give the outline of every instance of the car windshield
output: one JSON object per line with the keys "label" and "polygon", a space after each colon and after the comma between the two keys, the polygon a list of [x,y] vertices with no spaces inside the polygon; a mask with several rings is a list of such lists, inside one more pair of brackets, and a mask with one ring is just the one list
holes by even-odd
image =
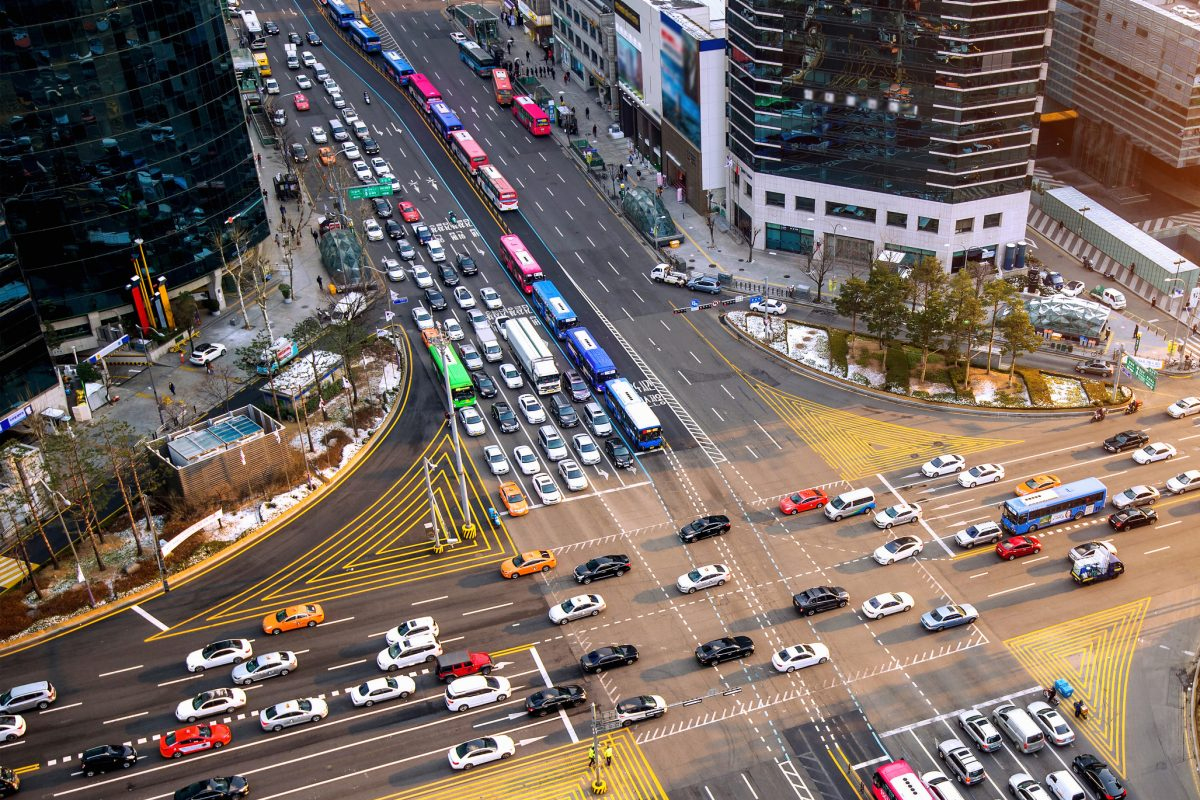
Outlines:
{"label": "car windshield", "polygon": [[455,750],[456,754],[461,757],[466,756],[476,751],[488,748],[488,740],[480,739],[472,740],[459,745]]}
{"label": "car windshield", "polygon": [[895,553],[908,543],[904,540],[898,539],[886,543],[884,547],[889,552]]}

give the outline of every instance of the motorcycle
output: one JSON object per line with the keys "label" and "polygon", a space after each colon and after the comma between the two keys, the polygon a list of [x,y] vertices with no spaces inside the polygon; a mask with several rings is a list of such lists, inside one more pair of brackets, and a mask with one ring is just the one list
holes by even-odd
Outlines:
{"label": "motorcycle", "polygon": [[1106,410],[1102,408],[1095,410],[1090,422],[1102,422],[1106,417]]}
{"label": "motorcycle", "polygon": [[1128,405],[1124,411],[1125,415],[1130,415],[1136,413],[1141,407],[1142,401],[1138,400],[1134,400]]}
{"label": "motorcycle", "polygon": [[364,100],[365,104],[370,105],[371,103],[371,99],[369,95],[369,94],[364,92]]}

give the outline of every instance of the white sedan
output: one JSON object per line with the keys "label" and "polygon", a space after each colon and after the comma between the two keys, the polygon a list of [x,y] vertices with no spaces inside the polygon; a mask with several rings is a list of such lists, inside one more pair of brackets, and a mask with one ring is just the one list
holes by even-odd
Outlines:
{"label": "white sedan", "polygon": [[493,736],[470,740],[449,749],[448,754],[449,763],[452,769],[461,770],[469,770],[476,766],[507,758],[515,754],[515,744],[512,738],[505,735],[500,734]]}
{"label": "white sedan", "polygon": [[572,437],[572,445],[579,457],[580,462],[584,465],[590,465],[599,463],[602,459],[601,453],[595,442],[589,434],[584,433],[576,434]]}
{"label": "white sedan", "polygon": [[1067,297],[1077,297],[1086,289],[1086,285],[1083,281],[1073,280],[1064,284],[1063,288],[1059,290],[1060,294]]}
{"label": "white sedan", "polygon": [[777,671],[789,673],[807,667],[828,662],[829,658],[829,649],[821,643],[809,643],[788,647],[776,653],[772,658],[772,664]]}
{"label": "white sedan", "polygon": [[317,696],[282,702],[262,711],[259,716],[260,724],[263,730],[279,731],[286,727],[309,722],[316,722],[328,715],[328,707],[325,701]]}
{"label": "white sedan", "polygon": [[381,241],[384,235],[381,226],[373,219],[368,219],[363,222],[363,229],[369,241]]}
{"label": "white sedan", "polygon": [[484,448],[484,459],[487,463],[492,474],[496,476],[506,474],[510,472],[510,465],[502,449],[496,445],[489,445]]}
{"label": "white sedan", "polygon": [[488,310],[496,310],[503,307],[503,302],[497,291],[490,287],[484,287],[479,290],[480,299]]}
{"label": "white sedan", "polygon": [[375,178],[372,172],[366,163],[361,160],[355,160],[351,166],[357,177],[362,183],[375,183]]}
{"label": "white sedan", "polygon": [[1027,705],[1028,712],[1050,741],[1057,746],[1062,747],[1072,744],[1075,740],[1074,732],[1058,710],[1043,701],[1034,701]]}
{"label": "white sedan", "polygon": [[551,477],[548,474],[540,473],[532,477],[532,482],[534,489],[542,504],[549,505],[560,503],[562,500],[561,492]]}
{"label": "white sedan", "polygon": [[553,624],[564,625],[571,621],[597,615],[607,607],[601,595],[591,594],[585,594],[570,598],[562,603],[552,607],[549,612],[549,619]]}
{"label": "white sedan", "polygon": [[453,295],[455,300],[461,309],[466,310],[476,307],[476,301],[471,292],[467,287],[460,285],[454,288]]}
{"label": "white sedan", "polygon": [[411,312],[414,323],[418,330],[425,330],[434,328],[435,324],[433,319],[429,312],[422,305],[416,305]]}
{"label": "white sedan", "polygon": [[587,479],[581,469],[575,461],[571,459],[565,459],[558,462],[558,470],[566,485],[568,490],[575,492],[582,491],[586,489],[588,485]]}
{"label": "white sedan", "polygon": [[1182,494],[1196,489],[1200,489],[1200,470],[1189,470],[1167,480],[1166,484],[1166,489],[1174,494]]}
{"label": "white sedan", "polygon": [[370,165],[373,171],[381,178],[392,173],[392,169],[385,159],[376,156],[371,158]]}
{"label": "white sedan", "polygon": [[512,389],[518,389],[523,387],[523,378],[518,370],[514,365],[507,363],[501,363],[498,368],[499,375],[507,388]]}
{"label": "white sedan", "polygon": [[667,712],[667,704],[663,697],[656,695],[643,695],[618,701],[615,707],[618,721],[623,727],[637,722],[662,716]]}
{"label": "white sedan", "polygon": [[976,486],[1001,481],[1005,476],[1005,469],[1002,465],[989,463],[978,465],[958,475],[957,482],[965,488],[971,488]]}
{"label": "white sedan", "polygon": [[19,738],[25,734],[27,727],[25,720],[21,715],[6,715],[0,717],[0,741],[11,742]]}
{"label": "white sedan", "polygon": [[203,648],[189,653],[186,659],[186,665],[189,672],[196,673],[202,672],[206,669],[233,664],[239,664],[253,656],[252,646],[250,641],[246,639],[231,639],[214,642]]}
{"label": "white sedan", "polygon": [[307,75],[301,74],[297,74],[295,79],[298,89],[305,90],[311,89],[313,85],[311,80]]}
{"label": "white sedan", "polygon": [[534,475],[541,472],[541,465],[534,451],[528,445],[518,445],[513,450],[513,458],[523,475]]}
{"label": "white sedan", "polygon": [[196,346],[192,351],[189,360],[191,364],[198,366],[203,366],[226,354],[227,350],[225,345],[218,343],[203,343]]}
{"label": "white sedan", "polygon": [[417,287],[423,289],[433,287],[433,277],[425,267],[421,265],[414,265],[412,269],[412,275]]}
{"label": "white sedan", "polygon": [[927,462],[921,466],[920,471],[924,476],[933,478],[957,473],[963,470],[965,466],[965,460],[961,455],[953,454],[939,456]]}
{"label": "white sedan", "polygon": [[479,411],[473,406],[465,406],[459,410],[459,417],[465,431],[468,436],[480,436],[486,434],[486,429],[483,418]]}
{"label": "white sedan", "polygon": [[465,334],[461,326],[455,318],[451,317],[443,321],[442,326],[447,339],[451,341],[459,341],[465,339]]}
{"label": "white sedan", "polygon": [[310,136],[313,142],[317,144],[328,144],[328,134],[322,126],[313,126],[310,130]]}
{"label": "white sedan", "polygon": [[275,78],[267,78],[264,83],[265,92],[268,94],[280,94],[280,86],[278,82]]}
{"label": "white sedan", "polygon": [[381,260],[381,268],[387,275],[389,281],[396,282],[401,282],[405,280],[407,276],[404,268],[398,260],[388,257],[386,257]]}
{"label": "white sedan", "polygon": [[341,151],[347,160],[358,164],[361,157],[361,154],[357,146],[353,144],[346,144]]}
{"label": "white sedan", "polygon": [[889,529],[896,525],[911,523],[916,521],[920,518],[921,509],[918,504],[912,504],[900,503],[889,507],[877,513],[873,519],[875,526],[884,529]]}
{"label": "white sedan", "polygon": [[193,723],[201,718],[233,711],[244,707],[247,702],[247,696],[243,690],[236,688],[220,688],[200,693],[191,699],[180,702],[177,707],[175,714],[178,720]]}
{"label": "white sedan", "polygon": [[1156,488],[1144,485],[1135,485],[1113,496],[1112,501],[1113,506],[1119,510],[1134,506],[1151,505],[1159,499],[1160,493]]}
{"label": "white sedan", "polygon": [[456,43],[463,42],[467,40],[466,36],[460,32],[456,31],[452,31],[449,35],[452,40]]}
{"label": "white sedan", "polygon": [[546,414],[543,407],[533,394],[521,394],[517,399],[517,404],[527,421],[531,424],[540,424],[546,422]]}
{"label": "white sedan", "polygon": [[749,310],[775,315],[784,315],[787,310],[786,304],[776,299],[767,298],[757,302],[749,303]]}
{"label": "white sedan", "polygon": [[680,576],[676,582],[677,590],[683,593],[692,594],[699,590],[717,586],[724,586],[731,574],[730,568],[723,564],[712,564],[698,567]]}
{"label": "white sedan", "polygon": [[873,557],[876,562],[882,565],[886,565],[915,556],[922,551],[923,543],[921,539],[915,536],[901,536],[884,544],[874,551]]}
{"label": "white sedan", "polygon": [[388,676],[371,679],[351,689],[349,693],[354,706],[361,707],[370,707],[376,703],[399,698],[405,699],[416,691],[416,686],[414,680],[407,676]]}
{"label": "white sedan", "polygon": [[878,619],[898,613],[906,612],[912,609],[914,602],[912,597],[906,592],[889,592],[874,596],[865,601],[861,608],[863,615],[871,619]]}
{"label": "white sedan", "polygon": [[1161,442],[1154,442],[1141,449],[1134,452],[1132,458],[1137,464],[1144,465],[1170,459],[1176,455],[1176,449],[1172,445]]}
{"label": "white sedan", "polygon": [[1190,396],[1181,399],[1170,405],[1167,409],[1167,414],[1176,419],[1200,413],[1200,398]]}

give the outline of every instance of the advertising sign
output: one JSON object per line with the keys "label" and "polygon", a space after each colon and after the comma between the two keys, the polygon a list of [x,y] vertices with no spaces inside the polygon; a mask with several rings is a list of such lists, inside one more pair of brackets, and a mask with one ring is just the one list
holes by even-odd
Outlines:
{"label": "advertising sign", "polygon": [[662,43],[661,57],[662,65],[662,101],[664,118],[669,122],[697,147],[701,147],[701,133],[699,95],[699,48],[695,38],[683,30],[678,21],[663,12],[661,29]]}

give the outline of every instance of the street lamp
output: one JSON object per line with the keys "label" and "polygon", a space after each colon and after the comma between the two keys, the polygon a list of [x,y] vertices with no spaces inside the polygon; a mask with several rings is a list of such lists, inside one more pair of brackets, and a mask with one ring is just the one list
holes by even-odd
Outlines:
{"label": "street lamp", "polygon": [[[1186,292],[1180,291],[1180,305],[1175,314],[1175,323],[1172,338],[1172,348],[1178,341],[1178,331],[1182,309],[1182,298]],[[1165,279],[1164,284],[1183,283],[1183,279],[1179,277]],[[1184,258],[1174,263],[1176,270],[1185,262]]]}

